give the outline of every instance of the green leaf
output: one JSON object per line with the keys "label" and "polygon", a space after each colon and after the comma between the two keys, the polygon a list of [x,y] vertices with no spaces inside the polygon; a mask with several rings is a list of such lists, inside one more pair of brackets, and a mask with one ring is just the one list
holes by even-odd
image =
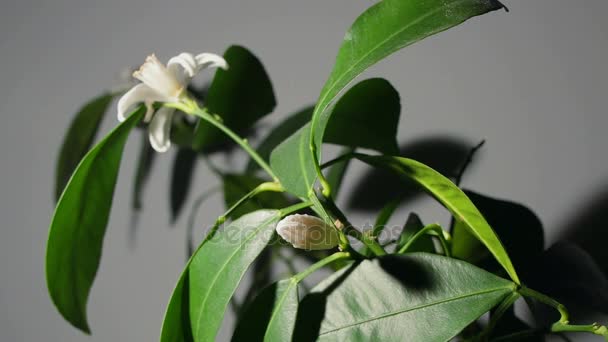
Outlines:
{"label": "green leaf", "polygon": [[148,131],[142,131],[142,141],[137,163],[136,171],[134,179],[133,196],[132,208],[136,210],[141,210],[142,206],[142,201],[143,189],[149,177],[156,155],[156,153],[149,142]]}
{"label": "green leaf", "polygon": [[[272,129],[269,134],[265,137],[256,149],[259,155],[265,160],[269,160],[272,150],[282,142],[293,134],[307,123],[310,121],[314,107],[310,106],[303,109],[302,110],[291,115]],[[249,173],[258,169],[259,165],[251,158],[245,170]]]}
{"label": "green leaf", "polygon": [[189,307],[190,295],[188,264],[182,273],[174,289],[166,310],[162,326],[160,342],[194,342],[191,328]]}
{"label": "green leaf", "polygon": [[373,78],[362,81],[351,88],[343,95],[329,114],[326,127],[319,128],[325,130],[321,135],[323,142],[332,143],[344,146],[367,148],[387,154],[398,154],[397,132],[401,107],[399,95],[395,88],[386,80],[381,78]]}
{"label": "green leaf", "polygon": [[[346,34],[343,42],[338,52],[335,64],[331,73],[322,90],[313,115],[313,124],[315,132],[322,134],[323,128],[327,123],[331,114],[328,108],[342,90],[356,77],[371,66],[396,51],[432,35],[448,29],[461,23],[472,17],[503,8],[502,4],[495,0],[430,0],[426,1],[412,0],[385,0],[375,4],[358,17]],[[315,143],[319,143],[322,139],[315,136]]]}
{"label": "green leaf", "polygon": [[[518,269],[529,265],[530,260],[535,260],[540,257],[544,249],[544,239],[543,226],[539,219],[532,211],[521,204],[489,197],[466,189],[465,193],[479,210],[494,229],[510,255],[514,264]],[[490,271],[496,271],[498,266],[485,248],[480,243],[466,228],[464,223],[455,220],[452,232],[452,256],[470,262]]]}
{"label": "green leaf", "polygon": [[64,318],[77,328],[85,332],[90,333],[86,312],[86,302],[99,265],[103,240],[112,203],[112,199],[124,146],[130,132],[143,117],[144,111],[140,109],[117,127],[92,149],[87,153],[76,169],[58,203],[51,222],[46,251],[46,277],[49,293],[55,305]]}
{"label": "green leaf", "polygon": [[[227,209],[231,207],[260,184],[265,181],[261,179],[250,175],[226,174],[223,177],[224,202]],[[289,206],[289,202],[284,194],[275,192],[265,192],[257,195],[253,198],[244,203],[230,215],[233,220],[245,214],[262,209],[280,209]]]}
{"label": "green leaf", "polygon": [[[396,138],[400,109],[400,102],[398,94],[388,81],[381,79],[369,79],[361,82],[350,89],[331,110],[331,117],[326,134],[320,131],[320,136],[323,141],[353,148],[360,147],[378,150],[380,152],[394,154],[398,149]],[[310,124],[307,124],[274,149],[270,157],[271,166],[285,188],[297,196],[305,197],[314,183],[316,176],[313,161],[310,154]]]}
{"label": "green leaf", "polygon": [[174,222],[179,215],[186,201],[189,194],[197,158],[197,153],[190,149],[180,148],[177,152],[174,162],[171,179],[171,187],[170,191],[171,195],[170,199],[171,221]]}
{"label": "green leaf", "polygon": [[416,161],[406,158],[386,156],[371,156],[357,153],[357,158],[368,164],[392,170],[408,180],[412,180],[433,196],[449,210],[457,220],[462,221],[473,235],[484,244],[510,276],[516,283],[520,282],[516,272],[509,257],[497,235],[480,212],[462,190],[447,178],[429,167]]}
{"label": "green leaf", "polygon": [[297,282],[290,278],[272,284],[263,290],[256,298],[247,309],[239,320],[231,341],[291,341],[296,321],[299,301]]}
{"label": "green leaf", "polygon": [[[244,135],[253,125],[257,121],[271,112],[277,106],[271,82],[262,64],[255,55],[245,48],[240,46],[230,46],[223,55],[229,66],[228,70],[219,69],[216,73],[205,99],[205,105],[209,112],[220,116],[225,125],[240,135]],[[198,151],[205,149],[212,148],[216,145],[230,141],[220,130],[208,123],[201,120],[196,128],[193,144],[194,149]]]}
{"label": "green leaf", "polygon": [[[418,215],[414,213],[411,213],[408,218],[400,235],[397,241],[396,248],[397,251],[404,247],[411,238],[417,233],[425,227]],[[408,252],[426,252],[433,253],[435,252],[435,248],[431,237],[427,235],[428,236],[422,236],[410,246],[408,248]]]}
{"label": "green leaf", "polygon": [[114,96],[113,94],[106,93],[94,99],[82,107],[73,119],[68,130],[61,147],[57,162],[56,170],[55,191],[55,200],[58,201],[67,183],[81,160],[89,150],[97,133],[104,115]]}
{"label": "green leaf", "polygon": [[195,341],[214,341],[215,337],[223,319],[226,308],[240,281],[250,265],[266,246],[273,236],[275,227],[281,216],[280,211],[276,210],[261,210],[243,216],[218,232],[195,253],[189,266],[190,314],[193,334]]}
{"label": "green leaf", "polygon": [[390,255],[376,259],[363,261],[359,264],[335,274],[317,286],[301,301],[294,335],[297,340],[340,341],[448,341],[468,325],[500,302],[517,288],[515,284],[462,261],[437,255],[422,253],[414,253],[402,256]]}

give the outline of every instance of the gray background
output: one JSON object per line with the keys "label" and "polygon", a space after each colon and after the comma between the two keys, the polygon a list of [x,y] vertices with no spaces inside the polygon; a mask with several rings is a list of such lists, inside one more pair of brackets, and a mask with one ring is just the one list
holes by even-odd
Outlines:
{"label": "gray background", "polygon": [[[129,224],[131,177],[139,139],[132,139],[127,147],[105,245],[101,268],[90,298],[89,315],[94,335],[88,338],[69,326],[54,309],[45,291],[43,262],[47,229],[53,208],[51,197],[56,153],[71,116],[85,100],[118,83],[119,70],[139,64],[153,51],[164,60],[181,51],[221,53],[229,44],[240,43],[252,49],[268,67],[279,100],[275,120],[315,100],[329,71],[344,32],[357,15],[374,2],[368,0],[250,1],[222,0],[104,0],[4,0],[0,6],[0,136],[2,175],[0,182],[0,341],[156,341],[164,308],[184,261],[184,218],[170,230],[166,193],[172,152],[161,156],[146,197],[136,248],[130,249],[126,238]],[[465,185],[491,195],[517,200],[533,207],[546,226],[548,242],[554,241],[564,223],[608,185],[606,96],[608,88],[608,23],[605,19],[608,3],[604,0],[509,0],[510,13],[498,12],[478,18],[402,51],[368,71],[365,76],[385,76],[400,90],[404,109],[399,130],[402,142],[431,134],[448,134],[474,142],[485,137],[489,142],[465,180]],[[213,201],[197,216],[201,224],[210,222],[223,210],[219,201]],[[216,182],[202,166],[198,173],[194,192],[199,192]],[[423,205],[423,216],[446,220],[445,212]],[[102,127],[106,131],[116,124],[113,111]],[[360,223],[371,219],[359,213],[354,220]]]}

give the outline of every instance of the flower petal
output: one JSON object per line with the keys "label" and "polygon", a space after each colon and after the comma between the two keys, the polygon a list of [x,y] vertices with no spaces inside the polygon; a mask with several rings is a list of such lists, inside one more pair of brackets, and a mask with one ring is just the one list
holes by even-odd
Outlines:
{"label": "flower petal", "polygon": [[199,70],[203,68],[220,68],[226,70],[228,69],[228,64],[225,59],[221,56],[215,54],[209,53],[201,53],[195,57],[198,65]]}
{"label": "flower petal", "polygon": [[157,111],[149,125],[148,129],[149,131],[149,140],[152,147],[158,152],[162,153],[167,151],[171,147],[170,134],[170,130],[172,123],[172,118],[175,110],[171,108],[163,107]]}
{"label": "flower petal", "polygon": [[[154,90],[144,84],[138,84],[125,93],[119,100],[117,105],[118,113],[117,115],[120,122],[124,121],[126,119],[127,111],[134,105],[138,103],[145,102],[150,112],[151,108],[151,104],[154,102],[160,102],[166,99]],[[148,112],[145,117],[148,118]]]}
{"label": "flower petal", "polygon": [[176,56],[170,59],[167,64],[167,68],[179,82],[183,85],[187,85],[192,77],[199,71],[197,62],[194,56],[190,53],[183,52]]}

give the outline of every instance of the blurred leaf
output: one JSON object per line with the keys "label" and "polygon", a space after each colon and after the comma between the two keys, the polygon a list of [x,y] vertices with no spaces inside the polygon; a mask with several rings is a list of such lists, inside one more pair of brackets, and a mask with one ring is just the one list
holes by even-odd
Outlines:
{"label": "blurred leaf", "polygon": [[195,151],[188,149],[178,149],[175,159],[172,172],[171,181],[171,195],[170,199],[171,217],[171,221],[175,222],[189,194],[197,158],[197,154]]}
{"label": "blurred leaf", "polygon": [[233,294],[249,266],[264,249],[274,234],[275,227],[281,216],[280,212],[276,210],[261,210],[243,216],[217,231],[208,241],[204,241],[189,261],[176,286],[166,311],[161,334],[161,342],[192,341],[213,341],[223,319],[226,309]]}
{"label": "blurred leaf", "polygon": [[133,201],[132,205],[133,209],[138,210],[142,209],[142,199],[143,189],[149,177],[155,158],[156,154],[149,142],[148,131],[142,131],[142,141],[137,163],[136,171],[134,179],[133,196]]}
{"label": "blurred leaf", "polygon": [[384,156],[371,156],[357,153],[357,158],[370,165],[389,169],[410,180],[414,181],[448,209],[458,220],[463,221],[472,234],[486,246],[509,275],[518,284],[519,279],[510,259],[501,242],[484,217],[465,194],[456,185],[436,171],[429,167],[416,161],[407,158]]}
{"label": "blurred leaf", "polygon": [[[408,218],[398,239],[396,246],[397,251],[404,247],[411,238],[417,233],[425,227],[418,215],[414,213],[411,213]],[[432,237],[427,235],[428,236],[422,236],[418,239],[413,244],[408,247],[408,252],[425,252],[434,253],[435,249]]]}
{"label": "blurred leaf", "polygon": [[82,107],[73,119],[68,130],[61,147],[57,162],[56,170],[55,191],[55,201],[58,201],[73,172],[92,145],[105,113],[112,100],[115,95],[107,93],[100,96],[90,101]]}
{"label": "blurred leaf", "polygon": [[[228,48],[224,56],[229,66],[228,70],[218,69],[206,95],[205,106],[209,112],[220,116],[224,124],[239,134],[243,135],[260,119],[271,112],[275,108],[276,102],[270,79],[263,66],[257,57],[244,47],[234,45]],[[198,151],[210,148],[229,141],[221,131],[210,124],[201,120],[196,127],[193,144],[193,148]]]}
{"label": "blurred leaf", "polygon": [[529,259],[527,267],[523,277],[527,285],[564,303],[571,309],[575,308],[581,311],[581,315],[591,313],[588,311],[608,313],[608,279],[598,265],[588,253],[576,245],[568,242],[558,242],[537,258]]}
{"label": "blurred leaf", "polygon": [[291,279],[286,279],[272,284],[263,290],[256,298],[248,308],[240,319],[232,337],[232,341],[292,341],[293,337],[293,330],[295,326],[299,300],[297,283]]}
{"label": "blurred leaf", "polygon": [[[265,180],[249,175],[229,174],[225,174],[223,178],[224,202],[227,209],[231,207]],[[230,215],[233,220],[245,214],[262,209],[279,209],[289,206],[290,203],[283,193],[271,192],[265,192],[257,195],[253,198],[244,203]]]}
{"label": "blurred leaf", "polygon": [[314,288],[300,303],[294,336],[297,341],[371,341],[448,341],[476,319],[496,305],[517,288],[515,284],[459,260],[426,253],[414,253],[401,256],[391,255],[371,260],[365,260],[344,271],[339,271]]}
{"label": "blurred leaf", "polygon": [[[400,198],[403,204],[413,200],[423,193],[413,182],[405,180],[400,181],[399,176],[382,169],[371,169],[365,173],[356,184],[348,200],[348,206],[354,210],[376,211],[381,209],[387,198]],[[452,179],[456,176],[471,148],[469,143],[462,139],[441,135],[413,139],[400,147],[399,155],[418,161],[431,167],[446,177]]]}
{"label": "blurred leaf", "polygon": [[[323,141],[353,148],[358,147],[373,149],[386,153],[393,153],[397,151],[396,136],[400,110],[399,95],[387,80],[375,78],[363,81],[352,87],[331,109],[331,119],[328,125],[326,134],[319,133]],[[309,146],[310,136],[310,124],[307,124],[285,140],[273,150],[270,160],[271,166],[286,189],[296,195],[302,197],[306,196],[316,177]]]}
{"label": "blurred leaf", "polygon": [[[518,269],[526,267],[530,261],[540,256],[544,249],[544,237],[542,224],[536,215],[529,209],[521,204],[489,197],[466,189],[465,193],[486,219],[490,225],[495,231],[509,253],[514,265]],[[452,230],[452,253],[454,257],[470,262],[490,271],[497,271],[498,266],[492,257],[476,238],[468,231],[462,222],[455,220],[454,226]]]}
{"label": "blurred leaf", "polygon": [[143,117],[144,111],[140,109],[118,126],[92,149],[85,156],[76,169],[58,203],[51,224],[47,243],[46,260],[46,277],[49,293],[56,307],[66,320],[83,332],[91,333],[87,320],[86,307],[87,299],[99,265],[103,240],[110,212],[114,190],[124,146],[130,132]]}
{"label": "blurred leaf", "polygon": [[[256,149],[259,155],[265,160],[269,160],[272,150],[287,138],[293,134],[307,123],[310,121],[314,107],[310,106],[305,108],[298,112],[290,116],[273,128]],[[260,167],[254,160],[250,159],[247,166],[247,173],[251,173]]]}

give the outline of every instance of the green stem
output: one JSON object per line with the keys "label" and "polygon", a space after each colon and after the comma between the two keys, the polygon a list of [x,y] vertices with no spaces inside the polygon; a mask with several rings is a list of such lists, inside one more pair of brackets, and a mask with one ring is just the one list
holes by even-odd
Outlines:
{"label": "green stem", "polygon": [[300,273],[292,277],[296,283],[298,283],[317,270],[326,266],[336,261],[341,260],[347,259],[351,258],[351,254],[348,252],[337,252],[319,261],[312,265],[307,269]]}
{"label": "green stem", "polygon": [[313,159],[313,163],[317,176],[322,187],[322,193],[324,197],[329,198],[331,197],[331,187],[329,183],[322,172],[317,154],[317,148],[314,142],[314,136],[313,129],[311,124],[311,131],[310,144],[309,148]]}
{"label": "green stem", "polygon": [[448,244],[449,237],[448,233],[443,230],[438,224],[431,224],[418,231],[396,254],[402,254],[406,252],[411,246],[417,240],[424,235],[428,234],[434,236],[438,238],[442,246],[445,255],[449,257],[451,256],[450,250]]}
{"label": "green stem", "polygon": [[485,340],[491,333],[507,310],[514,304],[516,300],[522,296],[517,292],[513,292],[506,298],[505,298],[492,314],[490,320],[488,324],[483,331],[479,336],[479,340]]}
{"label": "green stem", "polygon": [[307,208],[313,205],[313,203],[306,201],[307,202],[303,202],[287,207],[280,210],[282,218],[283,217],[297,211],[298,211],[302,209]]}
{"label": "green stem", "polygon": [[373,235],[372,231],[369,232],[372,234],[367,234],[358,230],[357,228],[350,223],[344,214],[335,204],[331,198],[325,198],[325,203],[329,206],[331,211],[337,215],[339,220],[344,224],[344,229],[343,233],[347,235],[355,238],[365,244],[365,246],[377,256],[381,256],[388,254],[386,252]]}
{"label": "green stem", "polygon": [[184,102],[174,103],[165,103],[165,106],[178,109],[186,113],[197,116],[211,124],[222,131],[245,150],[257,164],[271,176],[276,183],[278,179],[268,164],[264,160],[248,143],[248,142],[222,123],[213,115],[198,106],[194,100],[185,100]]}
{"label": "green stem", "polygon": [[351,151],[353,152],[346,153],[328,161],[324,163],[319,167],[322,169],[324,169],[340,162],[352,159],[354,156],[355,151]]}
{"label": "green stem", "polygon": [[602,336],[608,341],[608,327],[595,323],[588,325],[573,325],[569,324],[569,315],[567,310],[564,305],[553,299],[543,294],[523,286],[519,290],[520,294],[536,299],[541,302],[557,309],[561,316],[558,322],[554,323],[551,327],[551,332],[584,332],[591,333]]}

